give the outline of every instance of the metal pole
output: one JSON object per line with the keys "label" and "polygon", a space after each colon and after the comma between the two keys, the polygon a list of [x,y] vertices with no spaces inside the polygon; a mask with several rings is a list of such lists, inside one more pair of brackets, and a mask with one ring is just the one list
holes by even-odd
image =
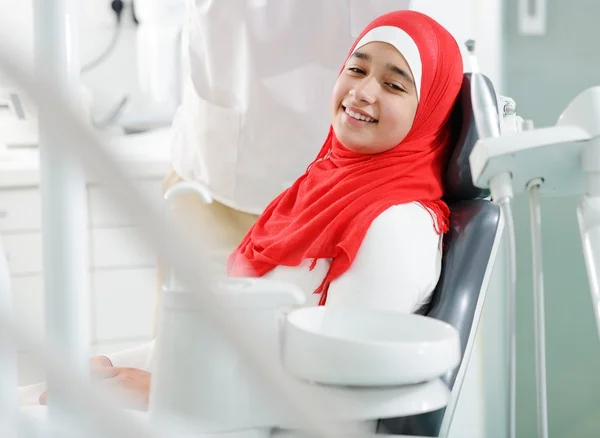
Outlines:
{"label": "metal pole", "polygon": [[533,270],[534,302],[535,344],[536,370],[538,437],[543,438],[548,438],[547,390],[546,383],[546,354],[545,331],[545,313],[544,298],[542,242],[540,199],[539,189],[542,184],[542,179],[535,179],[528,184],[528,189],[530,196],[530,218],[532,238]]}
{"label": "metal pole", "polygon": [[[88,372],[88,364],[90,339],[89,306],[87,193],[83,168],[64,142],[68,135],[49,122],[53,108],[46,103],[39,106],[40,175],[42,202],[42,219],[45,295],[46,337],[50,345],[68,358],[71,363],[76,363],[81,373]],[[77,98],[79,74],[76,19],[79,0],[35,0],[34,7],[35,39],[35,68],[39,81],[43,77],[49,80],[47,84],[65,97],[68,105],[75,109],[78,104]],[[63,389],[49,377],[48,382],[48,405],[50,418],[58,419],[69,408]]]}
{"label": "metal pole", "polygon": [[517,361],[516,342],[517,338],[516,321],[516,278],[517,273],[516,248],[516,241],[511,202],[509,198],[505,198],[498,202],[501,208],[506,221],[507,237],[507,275],[508,279],[507,296],[507,326],[508,334],[507,339],[508,361],[508,407],[507,414],[508,434],[509,438],[516,438],[516,394],[517,386],[516,381],[517,367],[516,369]]}

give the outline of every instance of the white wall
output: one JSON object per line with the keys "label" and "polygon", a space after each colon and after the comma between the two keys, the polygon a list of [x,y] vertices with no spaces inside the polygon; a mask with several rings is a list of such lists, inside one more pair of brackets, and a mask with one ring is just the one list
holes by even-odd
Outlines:
{"label": "white wall", "polygon": [[[88,87],[94,96],[94,102],[93,107],[96,113],[102,113],[109,109],[125,95],[130,96],[133,102],[139,100],[141,96],[137,83],[135,28],[130,17],[129,9],[126,9],[123,14],[122,32],[117,46],[108,60],[97,68],[82,76],[82,83]],[[114,15],[110,9],[110,0],[82,0],[79,13],[81,17],[80,30],[80,56],[81,64],[84,65],[97,57],[105,48],[112,37],[114,30]]]}
{"label": "white wall", "polygon": [[477,55],[481,71],[490,77],[499,93],[502,93],[502,72],[501,65],[502,43],[502,0],[411,0],[411,8],[427,14],[434,18],[450,31],[456,39],[460,46],[465,60],[465,69],[470,72],[470,66],[467,56],[467,51],[464,44],[467,39],[475,39]]}
{"label": "white wall", "polygon": [[[138,85],[136,38],[135,28],[127,5],[123,15],[122,32],[117,46],[108,60],[97,68],[82,76],[81,81],[90,91],[93,97],[92,114],[100,118],[125,96],[129,97],[125,118],[129,120],[156,118],[169,121],[174,109],[173,105],[157,105],[151,102],[140,89]],[[79,18],[79,58],[82,66],[96,58],[105,48],[111,40],[114,29],[114,15],[110,7],[110,0],[72,0],[71,3],[77,6],[76,14]],[[0,41],[7,44],[32,66],[33,60],[33,0],[0,0],[0,9],[9,13],[0,14]],[[7,78],[0,73],[0,87],[8,83]]]}
{"label": "white wall", "polygon": [[[0,14],[0,43],[4,49],[8,49],[22,56],[22,58],[28,65],[32,65],[33,57],[33,30],[32,13],[32,0],[22,0],[18,1],[4,0],[0,0],[0,10],[11,12]],[[8,81],[5,75],[0,70],[0,86],[5,85]]]}

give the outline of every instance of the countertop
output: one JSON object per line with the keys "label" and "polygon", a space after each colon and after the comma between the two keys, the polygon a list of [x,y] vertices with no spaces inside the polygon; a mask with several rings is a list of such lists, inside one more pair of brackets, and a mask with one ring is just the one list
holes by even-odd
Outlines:
{"label": "countertop", "polygon": [[[106,147],[123,166],[125,170],[135,179],[163,179],[170,170],[170,145],[171,133],[170,129],[167,128],[140,134],[118,135],[106,138]],[[36,186],[40,183],[39,160],[39,151],[34,141],[25,146],[8,148],[0,140],[0,190],[18,187]],[[94,178],[91,174],[88,178],[89,185],[95,183]]]}

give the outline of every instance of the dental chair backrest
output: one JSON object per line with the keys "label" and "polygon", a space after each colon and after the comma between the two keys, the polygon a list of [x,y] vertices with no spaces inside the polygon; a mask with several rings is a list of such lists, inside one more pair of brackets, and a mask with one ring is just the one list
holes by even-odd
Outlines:
{"label": "dental chair backrest", "polygon": [[[451,397],[446,408],[426,414],[392,419],[380,420],[379,432],[400,435],[438,437],[446,437],[448,432],[469,360],[498,246],[502,232],[502,220],[499,206],[485,199],[489,193],[472,185],[469,156],[479,137],[475,124],[471,102],[471,75],[466,73],[454,115],[460,120],[461,131],[450,159],[446,179],[446,200],[451,210],[450,231],[444,236],[444,251],[441,276],[431,301],[420,313],[449,323],[458,330],[461,338],[462,359],[459,366],[442,377],[451,390]],[[492,83],[486,78],[489,87],[493,91]]]}

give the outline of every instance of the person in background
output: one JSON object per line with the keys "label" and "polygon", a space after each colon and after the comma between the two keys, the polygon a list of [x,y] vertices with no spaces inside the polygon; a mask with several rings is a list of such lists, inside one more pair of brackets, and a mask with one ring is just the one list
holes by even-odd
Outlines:
{"label": "person in background", "polygon": [[236,247],[257,218],[274,198],[294,182],[316,155],[329,126],[328,100],[346,50],[371,20],[390,11],[409,8],[409,0],[194,0],[189,2],[186,71],[182,105],[176,113],[173,124],[175,134],[172,143],[172,171],[165,183],[165,189],[182,180],[199,182],[207,188],[215,201],[209,205],[196,203],[183,198],[180,204],[185,216],[192,219],[196,229],[201,222],[211,229],[201,237],[215,250],[215,269],[224,271],[226,257]]}

